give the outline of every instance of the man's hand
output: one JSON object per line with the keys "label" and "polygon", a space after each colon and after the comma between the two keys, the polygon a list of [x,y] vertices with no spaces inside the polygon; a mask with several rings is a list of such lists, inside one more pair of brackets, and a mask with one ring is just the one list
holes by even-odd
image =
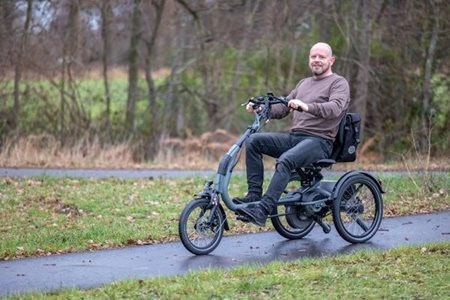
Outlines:
{"label": "man's hand", "polygon": [[246,108],[247,112],[254,113],[254,112],[258,112],[262,111],[263,107],[263,105],[260,105],[256,108],[254,108],[254,103],[250,102],[246,105]]}
{"label": "man's hand", "polygon": [[292,109],[292,110],[296,110],[300,109],[306,112],[309,110],[308,105],[301,100],[297,99],[293,99],[288,102],[288,107]]}

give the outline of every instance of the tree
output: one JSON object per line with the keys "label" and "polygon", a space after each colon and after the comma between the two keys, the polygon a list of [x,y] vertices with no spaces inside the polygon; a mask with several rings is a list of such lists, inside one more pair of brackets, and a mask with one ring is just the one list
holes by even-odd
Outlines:
{"label": "tree", "polygon": [[[77,93],[74,78],[75,66],[80,63],[79,51],[80,47],[80,4],[79,0],[75,0],[68,3],[68,19],[65,28],[61,61],[60,95],[60,141],[63,146],[66,142],[68,131],[70,135],[75,135],[74,131],[81,130],[80,126],[81,124],[80,120],[82,115],[77,98]],[[67,120],[66,118],[67,113],[71,119]],[[67,102],[67,95],[71,102]]]}
{"label": "tree", "polygon": [[131,35],[128,59],[128,96],[126,108],[126,118],[125,122],[126,126],[126,129],[129,134],[133,134],[135,130],[135,109],[136,103],[138,96],[138,49],[141,37],[141,0],[133,0],[133,12],[131,22],[132,23],[131,30]]}
{"label": "tree", "polygon": [[430,21],[431,25],[431,35],[429,39],[426,55],[424,70],[422,92],[422,106],[420,118],[421,130],[419,144],[421,152],[427,152],[429,145],[430,131],[429,133],[431,110],[430,112],[431,94],[431,83],[433,67],[435,58],[436,49],[439,37],[438,33],[440,26],[440,1],[430,0],[428,2],[431,7]]}
{"label": "tree", "polygon": [[112,5],[110,0],[102,0],[101,5],[101,16],[102,18],[101,29],[103,45],[102,57],[103,75],[103,79],[105,94],[106,109],[104,115],[104,124],[108,137],[111,131],[110,117],[111,113],[111,103],[110,86],[108,72],[109,65],[111,57],[111,45],[112,47],[111,38],[111,25],[113,21],[113,16]]}
{"label": "tree", "polygon": [[[147,52],[145,56],[145,75],[148,93],[148,113],[151,118],[149,125],[151,131],[149,135],[149,139],[155,138],[161,130],[160,125],[161,117],[157,102],[157,95],[154,81],[152,76],[154,55],[156,46],[156,42],[164,10],[165,0],[152,0],[153,15],[152,22],[148,25],[150,34],[144,39]],[[147,154],[151,153],[153,151],[149,150]],[[150,141],[147,145],[151,145]]]}
{"label": "tree", "polygon": [[23,68],[23,61],[27,46],[29,35],[30,26],[32,18],[32,0],[27,0],[27,6],[26,17],[17,55],[15,65],[14,88],[14,97],[13,116],[12,129],[17,133],[19,130],[20,102],[20,87]]}

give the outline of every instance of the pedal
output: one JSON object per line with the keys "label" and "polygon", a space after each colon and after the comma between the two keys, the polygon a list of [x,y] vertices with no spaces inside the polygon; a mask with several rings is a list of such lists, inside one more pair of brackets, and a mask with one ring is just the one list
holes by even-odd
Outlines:
{"label": "pedal", "polygon": [[315,219],[316,223],[320,225],[320,226],[323,230],[323,232],[327,234],[331,231],[331,227],[320,218],[316,218],[318,219]]}

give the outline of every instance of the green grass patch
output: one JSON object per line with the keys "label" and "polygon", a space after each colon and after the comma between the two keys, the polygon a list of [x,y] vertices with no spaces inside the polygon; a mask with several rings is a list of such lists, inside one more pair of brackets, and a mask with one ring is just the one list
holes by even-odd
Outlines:
{"label": "green grass patch", "polygon": [[[37,255],[46,255],[50,253],[62,253],[92,249],[99,249],[141,244],[150,244],[178,240],[178,218],[183,208],[195,193],[201,192],[206,178],[202,177],[171,179],[160,178],[148,179],[85,179],[39,177],[35,178],[0,178],[0,259],[7,259]],[[434,178],[434,190],[426,192],[417,190],[416,186],[407,177],[384,177],[385,186],[388,191],[384,196],[385,204],[385,216],[392,216],[450,209],[449,188],[449,174]],[[234,213],[226,210],[231,230],[226,235],[273,229],[269,222],[264,229],[235,220]],[[244,195],[246,188],[245,177],[235,175],[230,184],[230,196]]]}
{"label": "green grass patch", "polygon": [[226,271],[214,269],[193,272],[182,276],[144,280],[132,280],[119,282],[89,290],[67,290],[55,293],[34,293],[10,299],[211,299],[448,299],[450,295],[450,242],[420,246],[399,248],[383,252],[377,251],[363,251],[343,256],[327,257],[316,259],[308,259],[290,262],[273,262],[264,266],[257,265],[240,267]]}

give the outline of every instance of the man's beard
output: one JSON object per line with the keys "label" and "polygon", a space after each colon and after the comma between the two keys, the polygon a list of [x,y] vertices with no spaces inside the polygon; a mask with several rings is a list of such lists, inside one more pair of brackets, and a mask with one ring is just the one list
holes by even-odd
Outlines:
{"label": "man's beard", "polygon": [[312,70],[313,75],[318,76],[319,76],[325,73],[329,70],[329,65],[327,66],[323,65],[322,67],[311,67],[311,72]]}

